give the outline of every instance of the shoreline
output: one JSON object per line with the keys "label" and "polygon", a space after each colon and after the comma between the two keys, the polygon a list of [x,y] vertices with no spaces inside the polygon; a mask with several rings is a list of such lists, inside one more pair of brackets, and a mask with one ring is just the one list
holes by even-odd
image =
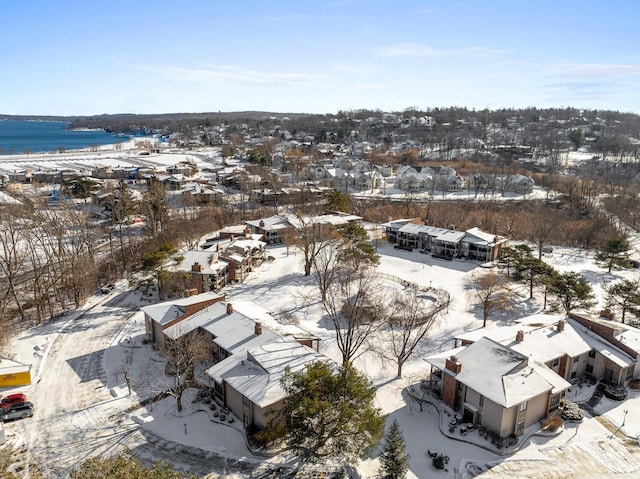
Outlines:
{"label": "shoreline", "polygon": [[0,158],[11,157],[19,157],[46,154],[54,155],[68,151],[101,151],[105,149],[117,149],[114,145],[124,143],[135,137],[136,135],[110,132],[103,128],[89,127],[73,127],[70,121],[54,119],[22,119],[18,120],[0,117]]}
{"label": "shoreline", "polygon": [[[148,148],[148,146],[144,146],[136,145],[137,141],[148,143],[161,143],[160,139],[153,137],[133,137],[122,137],[126,141],[101,144],[94,149],[90,146],[79,148],[66,149],[63,151],[37,151],[6,153],[0,153],[0,163],[10,161],[23,161],[35,159],[42,159],[49,158],[53,159],[64,158],[65,155],[75,156],[82,155],[96,155],[101,156],[107,154],[122,154]],[[116,149],[117,143],[121,146],[120,150]]]}

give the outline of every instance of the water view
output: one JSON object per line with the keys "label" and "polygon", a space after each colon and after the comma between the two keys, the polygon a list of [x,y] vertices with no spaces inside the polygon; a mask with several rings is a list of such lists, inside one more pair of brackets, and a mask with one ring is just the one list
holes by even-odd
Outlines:
{"label": "water view", "polygon": [[109,144],[126,141],[127,137],[113,135],[101,130],[68,130],[68,122],[56,121],[35,121],[13,120],[2,120],[0,124],[0,155],[37,152],[53,152],[61,150],[66,150],[86,148],[93,146]]}

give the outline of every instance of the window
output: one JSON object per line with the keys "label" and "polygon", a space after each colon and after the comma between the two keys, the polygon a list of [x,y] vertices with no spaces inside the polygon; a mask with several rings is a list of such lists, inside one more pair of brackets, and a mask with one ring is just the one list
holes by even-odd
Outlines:
{"label": "window", "polygon": [[627,368],[626,372],[625,381],[629,381],[633,379],[634,373],[634,367],[632,366],[628,368]]}
{"label": "window", "polygon": [[251,403],[247,397],[243,395],[242,398],[243,407],[244,406],[249,407]]}
{"label": "window", "polygon": [[526,410],[527,409],[528,401],[525,401],[520,404],[520,406],[519,411],[521,412]]}
{"label": "window", "polygon": [[557,410],[559,406],[560,398],[560,394],[556,394],[551,397],[549,405],[549,413],[551,413]]}
{"label": "window", "polygon": [[560,362],[560,358],[557,358],[553,360],[552,367],[558,367]]}
{"label": "window", "polygon": [[586,373],[591,374],[593,374],[593,365],[588,364],[586,367]]}
{"label": "window", "polygon": [[479,399],[479,406],[482,407],[483,407],[484,403],[484,396],[481,395]]}
{"label": "window", "polygon": [[570,378],[571,379],[575,379],[577,375],[577,371],[572,371]]}
{"label": "window", "polygon": [[595,358],[596,356],[596,350],[593,350],[589,351],[589,355],[588,353],[589,358]]}

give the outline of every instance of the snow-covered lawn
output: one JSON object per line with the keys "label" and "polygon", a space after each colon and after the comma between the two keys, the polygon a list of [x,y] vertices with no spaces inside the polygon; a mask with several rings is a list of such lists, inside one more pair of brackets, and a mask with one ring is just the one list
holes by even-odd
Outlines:
{"label": "snow-covered lawn", "polygon": [[[453,347],[452,337],[456,334],[480,328],[482,323],[464,287],[465,280],[477,272],[487,271],[478,264],[465,261],[445,261],[415,252],[396,250],[390,245],[382,244],[377,247],[382,260],[378,271],[427,287],[437,287],[449,291],[452,300],[447,312],[439,320],[426,343],[404,367],[402,378],[396,378],[396,365],[382,359],[374,353],[368,353],[357,359],[356,366],[369,377],[377,388],[377,404],[390,419],[397,419],[403,432],[411,459],[409,477],[471,477],[480,473],[484,477],[639,477],[637,437],[640,433],[640,393],[631,391],[623,404],[603,399],[596,409],[602,418],[587,418],[579,425],[568,423],[558,436],[530,436],[515,455],[503,456],[478,446],[446,437],[440,432],[439,423],[449,419],[439,417],[433,405],[422,408],[408,397],[406,388],[427,375],[428,366],[421,357]],[[189,391],[185,397],[183,412],[178,413],[173,399],[169,398],[126,413],[127,409],[140,399],[151,395],[150,367],[141,365],[132,371],[132,396],[128,392],[122,373],[123,366],[132,353],[135,365],[148,364],[153,351],[142,342],[144,329],[141,313],[134,313],[142,300],[136,292],[126,292],[122,283],[113,295],[92,297],[95,312],[106,308],[113,297],[121,297],[119,304],[129,309],[125,315],[101,357],[105,376],[91,397],[88,391],[83,398],[86,407],[93,407],[103,419],[83,420],[76,414],[73,419],[75,427],[95,428],[111,419],[114,428],[140,428],[170,443],[179,443],[221,455],[232,461],[264,461],[247,450],[239,420],[232,424],[219,422],[203,403],[193,402],[195,392]],[[263,263],[244,284],[229,286],[225,291],[228,301],[252,301],[268,309],[280,322],[293,322],[322,338],[320,352],[340,360],[331,326],[325,321],[312,278],[302,275],[300,252],[276,246],[268,251],[275,261]],[[45,374],[57,356],[48,357],[58,336],[82,333],[73,331],[74,319],[69,319],[22,332],[13,343],[10,360],[33,364],[36,370]],[[579,250],[556,248],[545,260],[561,271],[582,271],[593,286],[600,300],[604,284],[616,279],[635,275],[635,271],[614,271],[610,274],[593,263],[592,257]],[[490,319],[488,328],[510,324],[519,317],[540,312],[540,302],[538,298]],[[445,471],[435,471],[426,450],[442,453],[450,457]],[[375,477],[378,465],[376,457],[363,460],[358,469],[367,477]],[[19,421],[5,425],[9,438],[15,440],[28,431]],[[589,397],[589,387],[575,385],[569,398],[578,401]],[[475,432],[464,438],[474,443],[491,446]],[[71,389],[78,378],[70,373],[66,378]],[[281,456],[269,460],[285,463],[292,458]],[[26,392],[33,395],[40,386],[34,383]],[[537,426],[526,431],[525,437],[536,432]],[[10,364],[9,358],[3,358],[3,365]],[[115,315],[116,309],[103,314]],[[607,429],[601,422],[613,424]]]}

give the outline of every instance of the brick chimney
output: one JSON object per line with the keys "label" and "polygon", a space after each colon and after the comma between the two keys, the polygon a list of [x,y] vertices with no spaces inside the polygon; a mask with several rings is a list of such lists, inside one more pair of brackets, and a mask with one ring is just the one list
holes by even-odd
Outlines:
{"label": "brick chimney", "polygon": [[452,357],[447,358],[445,364],[445,368],[457,374],[461,371],[462,366],[461,364],[455,356],[450,356]]}
{"label": "brick chimney", "polygon": [[524,340],[524,332],[521,330],[517,332],[516,337],[516,342],[519,343],[523,342]]}
{"label": "brick chimney", "polygon": [[261,335],[262,333],[262,326],[260,322],[256,322],[255,325],[254,331],[256,335]]}
{"label": "brick chimney", "polygon": [[191,271],[198,272],[202,272],[203,268],[201,264],[197,262],[196,262],[192,264]]}
{"label": "brick chimney", "polygon": [[250,238],[251,236],[251,231],[247,226],[244,231],[246,238]]}
{"label": "brick chimney", "polygon": [[260,220],[259,226],[262,228],[266,225],[265,224],[263,220]]}
{"label": "brick chimney", "polygon": [[233,307],[231,303],[227,303],[226,307],[226,311],[228,315],[231,315],[234,311]]}
{"label": "brick chimney", "polygon": [[600,315],[602,317],[612,320],[614,319],[614,312],[612,311],[608,308],[601,310]]}
{"label": "brick chimney", "polygon": [[189,288],[191,289],[186,289],[184,293],[184,296],[187,297],[193,296],[198,294],[198,289],[196,288]]}
{"label": "brick chimney", "polygon": [[557,324],[557,331],[560,332],[564,331],[565,327],[565,323],[564,320],[559,320]]}

